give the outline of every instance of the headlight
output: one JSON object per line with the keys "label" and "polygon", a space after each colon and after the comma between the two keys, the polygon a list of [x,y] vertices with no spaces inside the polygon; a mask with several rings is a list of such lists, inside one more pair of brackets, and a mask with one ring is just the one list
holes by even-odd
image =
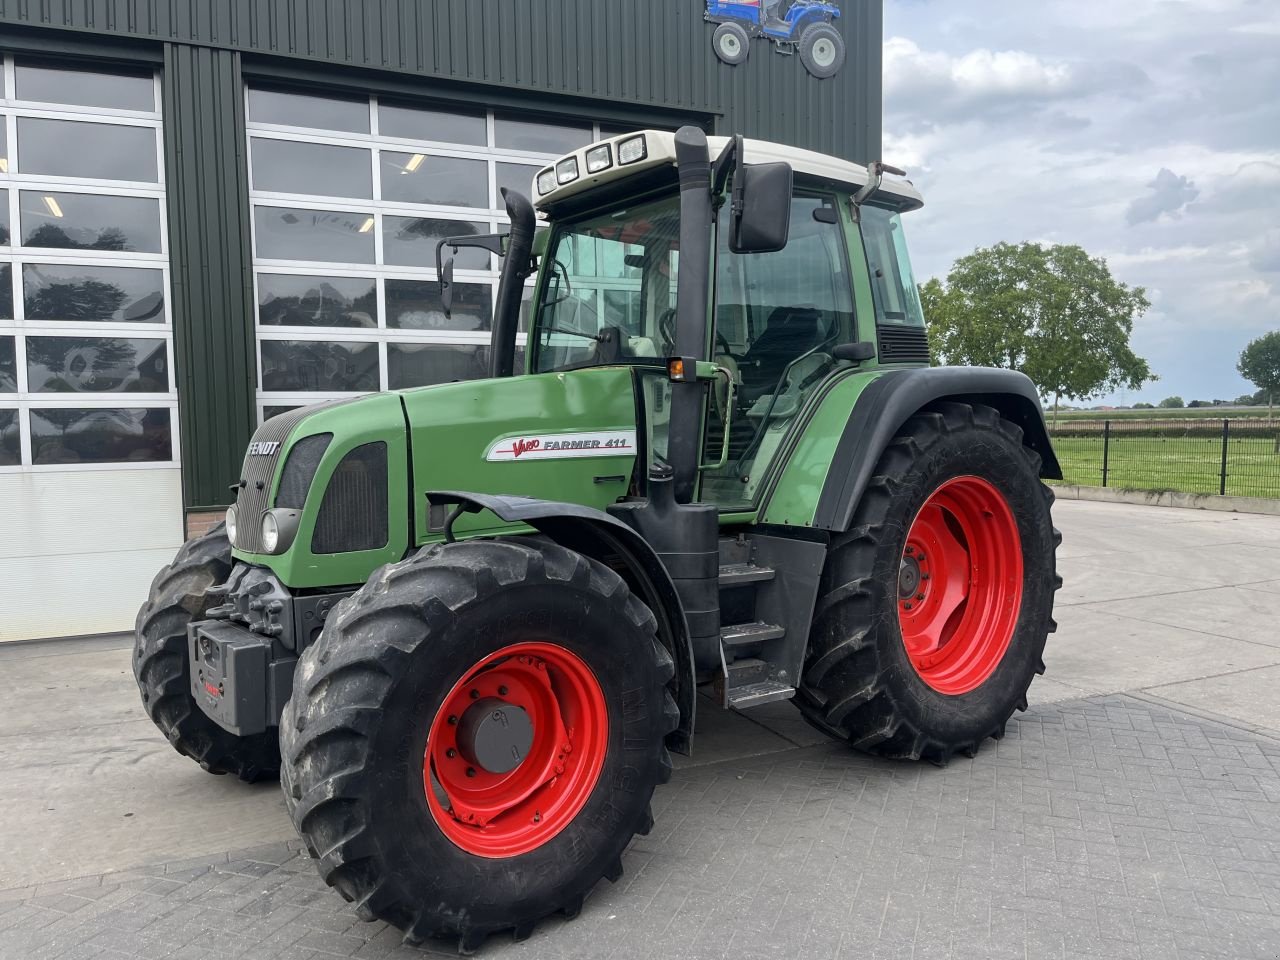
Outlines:
{"label": "headlight", "polygon": [[586,165],[588,173],[597,173],[607,169],[612,166],[612,159],[610,147],[607,143],[589,150],[586,154]]}
{"label": "headlight", "polygon": [[637,162],[646,158],[647,154],[647,147],[644,135],[640,135],[619,142],[617,148],[618,162],[623,165]]}
{"label": "headlight", "polygon": [[554,169],[548,168],[538,174],[537,181],[537,188],[539,195],[545,195],[553,191],[557,186],[555,173]]}
{"label": "headlight", "polygon": [[578,179],[579,175],[578,161],[576,157],[569,157],[558,162],[555,169],[558,184],[566,184]]}
{"label": "headlight", "polygon": [[264,513],[261,522],[261,530],[262,552],[266,554],[281,554],[288,550],[293,543],[299,527],[300,511],[286,508],[274,508]]}
{"label": "headlight", "polygon": [[236,507],[233,505],[227,508],[225,516],[225,527],[229,542],[232,546],[236,546],[237,534],[237,516]]}
{"label": "headlight", "polygon": [[275,554],[279,543],[279,526],[274,516],[269,512],[263,516],[262,523],[261,537],[264,551],[269,554]]}

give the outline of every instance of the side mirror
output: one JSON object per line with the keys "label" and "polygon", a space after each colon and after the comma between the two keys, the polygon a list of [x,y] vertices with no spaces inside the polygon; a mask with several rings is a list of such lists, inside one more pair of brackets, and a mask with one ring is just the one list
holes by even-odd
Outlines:
{"label": "side mirror", "polygon": [[832,356],[835,360],[862,362],[876,357],[876,348],[873,343],[865,341],[842,343],[835,346],[831,351]]}
{"label": "side mirror", "polygon": [[733,193],[733,226],[730,239],[730,250],[735,253],[767,253],[782,250],[788,242],[793,183],[793,171],[791,166],[784,162],[741,165],[735,175]]}
{"label": "side mirror", "polygon": [[444,264],[440,272],[440,296],[446,318],[450,317],[453,294],[454,258],[450,257]]}

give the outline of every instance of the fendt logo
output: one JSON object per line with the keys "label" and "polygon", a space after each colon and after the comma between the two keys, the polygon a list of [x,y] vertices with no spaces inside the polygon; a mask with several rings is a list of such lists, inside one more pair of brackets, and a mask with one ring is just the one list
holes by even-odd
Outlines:
{"label": "fendt logo", "polygon": [[248,455],[253,456],[269,456],[274,455],[280,446],[280,442],[264,442],[254,441],[249,444],[248,451]]}

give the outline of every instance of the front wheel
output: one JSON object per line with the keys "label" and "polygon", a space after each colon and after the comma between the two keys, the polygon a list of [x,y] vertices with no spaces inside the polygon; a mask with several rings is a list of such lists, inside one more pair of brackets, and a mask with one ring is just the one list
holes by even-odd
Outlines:
{"label": "front wheel", "polygon": [[884,452],[847,534],[832,546],[823,576],[798,705],[810,722],[864,750],[889,758],[926,758],[942,764],[956,751],[971,755],[987,737],[1000,738],[1013,711],[1027,708],[1026,693],[1035,675],[1044,671],[1042,656],[1048,634],[1055,629],[1051,611],[1056,588],[1055,551],[1060,538],[1050,521],[1051,491],[1039,481],[1039,456],[1023,444],[1021,429],[988,406],[944,402],[912,418]]}
{"label": "front wheel", "polygon": [[618,879],[622,852],[635,834],[649,832],[652,790],[671,773],[664,739],[679,719],[668,688],[674,662],[657,639],[654,617],[612,570],[548,541],[512,539],[441,544],[379,571],[361,590],[337,607],[320,639],[300,659],[295,690],[280,725],[286,804],[322,875],[368,919],[382,919],[405,930],[408,942],[447,936],[468,953],[493,932],[510,929],[521,939],[550,913],[576,914],[599,878]]}
{"label": "front wheel", "polygon": [[745,29],[737,23],[727,22],[719,25],[713,33],[713,49],[720,60],[731,65],[737,65],[747,61],[749,54],[749,47],[750,39]]}
{"label": "front wheel", "polygon": [[808,72],[816,78],[828,78],[835,75],[843,65],[846,55],[844,40],[836,29],[830,23],[816,23],[806,28],[802,34],[799,45],[799,53],[803,64]]}

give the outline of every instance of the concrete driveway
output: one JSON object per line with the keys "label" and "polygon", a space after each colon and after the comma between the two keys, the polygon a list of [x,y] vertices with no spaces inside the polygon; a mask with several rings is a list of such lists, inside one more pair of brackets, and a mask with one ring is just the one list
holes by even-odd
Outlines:
{"label": "concrete driveway", "polygon": [[[1055,515],[1063,534],[1057,635],[1050,642],[1047,674],[1031,687],[1031,706],[1002,742],[945,769],[875,762],[824,740],[782,703],[747,715],[702,712],[694,758],[678,760],[675,778],[655,799],[658,827],[627,854],[624,882],[599,887],[578,922],[548,922],[525,944],[491,941],[485,953],[536,956],[945,956],[1278,956],[1280,948],[1280,626],[1280,518],[1080,502],[1059,503]],[[361,922],[299,856],[275,785],[248,786],[206,774],[173,752],[142,713],[130,672],[127,637],[0,646],[0,957],[151,956],[202,957],[215,936],[220,957],[413,956],[389,929]]]}

